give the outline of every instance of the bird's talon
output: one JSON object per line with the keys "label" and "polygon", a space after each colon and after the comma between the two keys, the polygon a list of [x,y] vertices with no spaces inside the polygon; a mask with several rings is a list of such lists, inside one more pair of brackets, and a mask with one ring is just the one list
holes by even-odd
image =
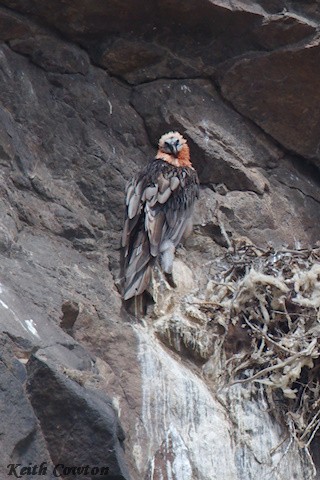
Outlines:
{"label": "bird's talon", "polygon": [[166,273],[165,272],[165,277],[168,284],[173,288],[177,288],[177,284],[174,282],[172,274]]}

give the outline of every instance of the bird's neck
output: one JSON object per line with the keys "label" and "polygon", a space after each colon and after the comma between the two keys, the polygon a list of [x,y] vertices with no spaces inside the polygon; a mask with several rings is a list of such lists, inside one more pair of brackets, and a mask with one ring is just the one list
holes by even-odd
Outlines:
{"label": "bird's neck", "polygon": [[177,167],[188,167],[193,168],[190,159],[190,154],[188,145],[184,144],[186,145],[183,145],[180,151],[177,156],[176,156],[172,154],[168,154],[163,152],[159,149],[156,156],[156,159],[160,159],[165,161]]}

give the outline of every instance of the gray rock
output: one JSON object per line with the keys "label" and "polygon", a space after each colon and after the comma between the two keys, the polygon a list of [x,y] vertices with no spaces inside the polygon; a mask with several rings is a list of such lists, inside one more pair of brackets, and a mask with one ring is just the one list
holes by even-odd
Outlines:
{"label": "gray rock", "polygon": [[[129,480],[130,478],[125,462],[122,446],[125,436],[109,399],[93,390],[88,390],[71,378],[71,369],[62,373],[58,368],[60,354],[52,363],[52,352],[48,357],[48,352],[39,350],[30,360],[27,365],[28,373],[27,391],[34,410],[40,422],[45,439],[54,465],[75,466],[83,466],[88,465],[92,468],[97,467],[101,470],[104,466],[107,474],[104,476],[122,475],[125,480]],[[91,475],[83,473],[76,477],[82,480],[91,479]],[[75,377],[79,383],[81,377]],[[61,475],[64,469],[59,470]]]}
{"label": "gray rock", "polygon": [[[1,416],[1,423],[0,434],[1,438],[0,471],[2,478],[7,478],[11,471],[16,471],[18,475],[21,467],[30,465],[38,471],[41,463],[47,468],[47,472],[46,479],[51,480],[54,478],[53,471],[53,466],[40,425],[24,389],[25,371],[25,367],[19,360],[23,352],[19,352],[14,343],[4,335],[1,335],[0,340],[1,353],[0,356],[0,379],[1,385],[0,394]],[[16,356],[12,352],[16,348]]]}
{"label": "gray rock", "polygon": [[15,51],[22,54],[30,56],[33,62],[48,72],[53,72],[69,74],[79,73],[84,75],[88,73],[89,67],[89,60],[87,54],[75,46],[67,44],[53,37],[35,35],[35,36],[27,38],[11,40],[9,44],[11,48]]}

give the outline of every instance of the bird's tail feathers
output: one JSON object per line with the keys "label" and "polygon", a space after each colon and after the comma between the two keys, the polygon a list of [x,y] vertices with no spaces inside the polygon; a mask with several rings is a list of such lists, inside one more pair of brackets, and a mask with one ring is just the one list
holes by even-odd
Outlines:
{"label": "bird's tail feathers", "polygon": [[145,316],[147,312],[147,308],[153,301],[152,296],[147,290],[150,282],[153,266],[153,262],[149,262],[149,264],[143,271],[137,272],[135,276],[131,279],[130,283],[128,282],[124,283],[123,296],[124,304],[127,311],[132,314],[137,318]]}
{"label": "bird's tail feathers", "polygon": [[128,278],[128,277],[125,278],[123,292],[123,300],[127,300],[135,296],[141,295],[147,288],[149,284],[151,276],[152,268],[151,262],[150,262],[132,276]]}

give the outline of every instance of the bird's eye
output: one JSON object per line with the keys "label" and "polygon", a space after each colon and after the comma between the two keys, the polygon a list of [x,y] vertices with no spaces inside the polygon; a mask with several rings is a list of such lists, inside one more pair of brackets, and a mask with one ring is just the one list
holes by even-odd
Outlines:
{"label": "bird's eye", "polygon": [[164,143],[166,147],[169,147],[170,146],[169,142],[165,141]]}
{"label": "bird's eye", "polygon": [[176,146],[180,145],[179,144],[179,140],[176,140],[175,143]]}

